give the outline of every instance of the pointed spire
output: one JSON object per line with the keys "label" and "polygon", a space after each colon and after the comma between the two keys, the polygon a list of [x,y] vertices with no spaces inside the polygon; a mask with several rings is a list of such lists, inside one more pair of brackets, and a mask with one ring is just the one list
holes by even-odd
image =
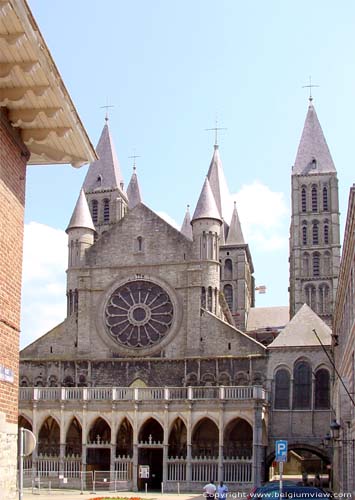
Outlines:
{"label": "pointed spire", "polygon": [[234,208],[233,212],[230,226],[227,239],[226,242],[227,245],[236,245],[245,244],[244,238],[236,206],[236,202],[234,202]]}
{"label": "pointed spire", "polygon": [[192,221],[203,218],[214,219],[218,220],[222,222],[222,220],[212,191],[208,177],[206,177],[199,199],[197,203],[195,211],[193,216]]}
{"label": "pointed spire", "polygon": [[123,180],[118,159],[116,153],[108,125],[108,120],[105,119],[106,122],[103,129],[96,149],[99,159],[90,164],[89,168],[84,181],[83,188],[87,192],[116,189],[123,192]]}
{"label": "pointed spire", "polygon": [[68,226],[66,232],[70,229],[77,228],[86,228],[95,231],[95,228],[92,219],[88,204],[86,198],[85,193],[83,189],[81,189],[80,194],[75,207],[71,218]]}
{"label": "pointed spire", "polygon": [[209,180],[210,184],[217,206],[221,217],[225,218],[226,214],[224,209],[223,204],[229,201],[229,192],[226,180],[224,175],[222,163],[220,158],[218,145],[214,145],[214,151],[208,172],[207,176]]}
{"label": "pointed spire", "polygon": [[133,208],[137,205],[142,202],[142,198],[141,195],[137,176],[136,172],[136,168],[134,165],[133,169],[133,173],[127,188],[128,205],[129,209]]}
{"label": "pointed spire", "polygon": [[187,205],[187,208],[183,222],[181,227],[181,231],[180,232],[187,238],[191,240],[193,239],[193,235],[192,230],[190,213],[189,209],[189,205]]}
{"label": "pointed spire", "polygon": [[314,107],[311,100],[310,102],[308,110],[294,166],[292,172],[294,174],[305,175],[315,173],[327,173],[336,172],[334,164],[320,124]]}

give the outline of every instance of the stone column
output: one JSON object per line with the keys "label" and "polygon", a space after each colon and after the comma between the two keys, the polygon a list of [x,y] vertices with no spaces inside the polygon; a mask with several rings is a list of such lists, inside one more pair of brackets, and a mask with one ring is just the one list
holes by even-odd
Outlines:
{"label": "stone column", "polygon": [[82,449],[81,464],[83,480],[83,485],[85,488],[86,482],[86,475],[87,469],[86,471],[87,463],[87,403],[83,403],[82,414]]}
{"label": "stone column", "polygon": [[189,411],[187,417],[187,447],[186,468],[186,486],[189,490],[191,488],[192,476],[192,444],[191,439],[192,441],[191,426],[192,426],[191,417],[192,404],[189,404]]}
{"label": "stone column", "polygon": [[[223,481],[224,477],[223,476],[223,457],[224,451],[223,447],[224,441],[224,403],[222,402],[220,403],[219,412],[219,445],[218,466],[218,482]],[[222,392],[224,391],[219,391]]]}
{"label": "stone column", "polygon": [[115,478],[115,469],[116,447],[116,443],[117,425],[114,418],[116,409],[116,406],[113,402],[112,406],[111,419],[111,433],[110,454],[110,477],[111,485]]}
{"label": "stone column", "polygon": [[64,404],[61,404],[60,411],[60,440],[59,461],[59,470],[60,472],[64,472],[64,466],[65,450],[66,446],[65,425]]}
{"label": "stone column", "polygon": [[169,434],[169,403],[167,402],[164,406],[164,425],[163,448],[163,474],[162,478],[164,489],[164,491],[167,485],[168,475],[168,456]]}
{"label": "stone column", "polygon": [[32,431],[34,434],[36,438],[37,445],[33,451],[32,454],[32,476],[33,480],[36,475],[37,468],[38,454],[39,432],[37,418],[37,401],[33,402],[32,424]]}
{"label": "stone column", "polygon": [[255,402],[254,417],[253,442],[253,472],[252,476],[253,483],[255,487],[260,486],[261,482],[261,473],[262,451],[262,406],[261,402],[257,401]]}
{"label": "stone column", "polygon": [[133,491],[138,491],[138,450],[139,452],[138,445],[138,417],[139,405],[135,403],[135,407],[133,423],[133,468],[132,475],[133,473],[132,482],[132,487]]}

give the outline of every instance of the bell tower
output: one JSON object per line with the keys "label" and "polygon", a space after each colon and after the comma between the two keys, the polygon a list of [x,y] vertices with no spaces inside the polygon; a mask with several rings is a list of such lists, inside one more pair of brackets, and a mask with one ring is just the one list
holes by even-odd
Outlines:
{"label": "bell tower", "polygon": [[290,313],[291,319],[305,302],[327,323],[331,326],[338,280],[340,257],[340,242],[339,219],[338,184],[337,173],[314,107],[311,96],[306,118],[291,177],[291,185],[292,207],[290,233],[290,281],[289,285],[290,299]]}

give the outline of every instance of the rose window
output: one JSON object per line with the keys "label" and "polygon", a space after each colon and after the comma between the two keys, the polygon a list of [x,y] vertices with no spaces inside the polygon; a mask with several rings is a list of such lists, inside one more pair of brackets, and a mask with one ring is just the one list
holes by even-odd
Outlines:
{"label": "rose window", "polygon": [[105,323],[111,337],[119,344],[132,348],[144,348],[152,346],[160,342],[166,335],[170,329],[172,324],[174,312],[173,304],[167,292],[157,284],[150,282],[141,280],[137,280],[125,284],[116,289],[112,294],[107,303],[105,309]]}

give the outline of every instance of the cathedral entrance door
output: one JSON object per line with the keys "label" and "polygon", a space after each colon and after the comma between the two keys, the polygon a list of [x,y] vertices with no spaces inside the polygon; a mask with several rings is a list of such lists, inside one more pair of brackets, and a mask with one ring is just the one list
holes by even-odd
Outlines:
{"label": "cathedral entrance door", "polygon": [[139,475],[139,465],[149,465],[149,479],[143,479],[139,477],[137,482],[139,491],[145,490],[145,486],[146,482],[149,490],[160,490],[163,477],[163,448],[148,448],[139,448],[138,461],[138,477]]}

